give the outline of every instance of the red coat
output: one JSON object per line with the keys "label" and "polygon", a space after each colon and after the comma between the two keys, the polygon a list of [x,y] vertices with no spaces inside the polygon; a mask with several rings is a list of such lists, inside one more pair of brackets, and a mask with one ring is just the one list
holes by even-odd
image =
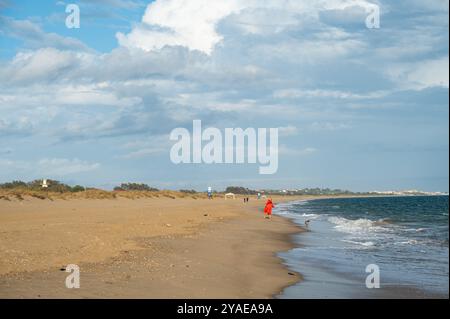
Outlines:
{"label": "red coat", "polygon": [[268,200],[266,203],[264,210],[264,214],[265,213],[270,215],[272,212],[272,208],[275,207],[275,206],[271,200]]}

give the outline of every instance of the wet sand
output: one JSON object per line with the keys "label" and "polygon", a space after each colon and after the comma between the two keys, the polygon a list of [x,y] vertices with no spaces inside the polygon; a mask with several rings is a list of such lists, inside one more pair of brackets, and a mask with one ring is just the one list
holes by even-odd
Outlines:
{"label": "wet sand", "polygon": [[[43,200],[27,198],[23,201],[0,201],[0,298],[271,298],[279,294],[282,289],[299,281],[302,277],[288,269],[275,254],[292,248],[291,235],[302,230],[288,220],[277,216],[270,220],[263,219],[262,209],[264,201],[252,200],[246,205],[241,199],[227,200],[220,198],[214,200],[185,198],[119,199],[87,200]],[[70,274],[63,270],[67,264],[77,264],[80,268],[80,289],[68,289],[65,285],[65,278]],[[275,203],[294,198],[274,198]]]}

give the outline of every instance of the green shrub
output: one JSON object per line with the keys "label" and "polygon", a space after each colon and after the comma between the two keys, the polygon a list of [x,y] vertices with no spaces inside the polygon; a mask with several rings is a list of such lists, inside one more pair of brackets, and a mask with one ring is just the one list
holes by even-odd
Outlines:
{"label": "green shrub", "polygon": [[115,191],[158,191],[158,189],[156,188],[151,187],[146,184],[140,183],[123,183],[119,186],[114,188]]}
{"label": "green shrub", "polygon": [[82,192],[86,190],[83,186],[77,185],[71,188],[71,192]]}

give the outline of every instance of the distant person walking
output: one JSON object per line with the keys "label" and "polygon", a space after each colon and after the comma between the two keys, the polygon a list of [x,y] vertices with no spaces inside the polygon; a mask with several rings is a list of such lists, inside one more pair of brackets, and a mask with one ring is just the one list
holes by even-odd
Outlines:
{"label": "distant person walking", "polygon": [[264,210],[265,218],[271,219],[272,212],[272,208],[276,207],[275,206],[273,203],[271,198],[269,198],[266,203],[265,206]]}

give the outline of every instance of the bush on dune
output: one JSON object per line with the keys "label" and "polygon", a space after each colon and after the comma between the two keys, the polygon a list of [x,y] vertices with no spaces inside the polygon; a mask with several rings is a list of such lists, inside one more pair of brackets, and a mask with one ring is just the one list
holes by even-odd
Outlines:
{"label": "bush on dune", "polygon": [[0,189],[10,189],[23,188],[27,188],[27,183],[26,183],[22,181],[11,181],[13,182],[9,182],[1,184],[0,185]]}
{"label": "bush on dune", "polygon": [[114,188],[115,191],[158,191],[158,189],[156,188],[150,187],[149,185],[141,183],[122,183],[121,185]]}
{"label": "bush on dune", "polygon": [[71,192],[81,192],[86,190],[83,186],[77,185],[71,188]]}
{"label": "bush on dune", "polygon": [[185,189],[181,189],[180,192],[183,193],[191,194],[195,194],[198,192],[192,189],[191,190]]}
{"label": "bush on dune", "polygon": [[46,199],[51,200],[62,199],[60,200],[77,199],[111,199],[122,198],[131,199],[154,198],[168,198],[172,199],[181,198],[191,198],[193,199],[206,198],[206,193],[198,192],[194,190],[184,189],[179,191],[161,190],[142,183],[123,183],[112,191],[108,191],[94,188],[89,188],[79,185],[71,186],[55,180],[47,180],[48,187],[42,188],[42,180],[34,180],[30,182],[14,181],[0,184],[0,200],[4,200],[8,201],[15,200],[21,201],[27,198],[36,198],[42,200]]}

